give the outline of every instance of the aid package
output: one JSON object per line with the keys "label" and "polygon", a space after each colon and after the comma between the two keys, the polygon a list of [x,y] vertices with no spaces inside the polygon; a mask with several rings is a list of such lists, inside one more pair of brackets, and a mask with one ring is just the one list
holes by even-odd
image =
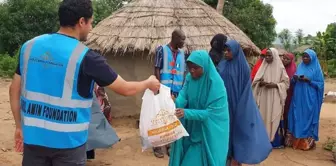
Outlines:
{"label": "aid package", "polygon": [[180,121],[175,115],[175,104],[171,96],[170,92],[170,88],[166,86],[161,84],[159,92],[156,96],[151,90],[147,89],[144,94],[142,98],[142,103],[140,117],[140,121],[139,125],[142,147],[143,151],[150,148],[154,147],[158,147],[169,144],[185,136],[189,136],[189,135],[183,126]]}

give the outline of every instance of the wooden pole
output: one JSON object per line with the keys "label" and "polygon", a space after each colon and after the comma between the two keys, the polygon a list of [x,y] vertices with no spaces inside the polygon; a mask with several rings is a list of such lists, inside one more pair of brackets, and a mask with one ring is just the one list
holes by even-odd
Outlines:
{"label": "wooden pole", "polygon": [[218,0],[218,3],[216,8],[217,12],[221,14],[222,16],[223,14],[223,12],[225,0]]}

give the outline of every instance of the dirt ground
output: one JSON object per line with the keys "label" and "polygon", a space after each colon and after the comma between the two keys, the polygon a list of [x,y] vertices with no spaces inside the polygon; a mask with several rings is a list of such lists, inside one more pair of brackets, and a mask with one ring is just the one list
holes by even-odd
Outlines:
{"label": "dirt ground", "polygon": [[[117,119],[113,120],[113,125],[122,141],[109,149],[97,150],[97,156],[95,160],[88,162],[87,166],[167,166],[168,161],[168,157],[161,159],[156,159],[153,155],[151,151],[141,152],[140,140],[137,129],[135,127],[135,120],[130,118],[123,119]],[[310,151],[306,151],[292,150],[290,147],[282,150],[273,150],[273,151],[267,160],[260,164],[262,166],[335,166],[336,164],[332,162],[332,156],[330,152],[323,150],[322,146],[329,136],[336,138],[336,104],[332,104],[324,103],[322,109],[320,123],[320,140],[317,144],[317,149]],[[21,162],[22,154],[14,152],[13,147],[14,143],[13,139],[14,127],[14,123],[10,109],[8,94],[8,89],[9,81],[0,81],[0,127],[1,125],[0,134],[0,166],[19,166]],[[330,90],[336,91],[336,81],[326,80],[326,92]]]}

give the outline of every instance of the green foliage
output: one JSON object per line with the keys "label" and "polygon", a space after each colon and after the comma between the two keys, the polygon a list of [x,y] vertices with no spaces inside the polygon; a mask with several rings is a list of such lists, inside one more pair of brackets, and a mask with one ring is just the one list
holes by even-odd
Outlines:
{"label": "green foliage", "polygon": [[301,29],[299,29],[295,32],[296,36],[296,40],[298,41],[295,43],[299,45],[303,43],[303,36],[304,38],[303,30]]}
{"label": "green foliage", "polygon": [[131,0],[95,0],[93,1],[94,15],[94,23],[92,24],[96,25],[102,20],[106,18],[112,14],[113,12],[122,7],[123,3],[123,2],[127,2]]}
{"label": "green foliage", "polygon": [[[59,27],[58,18],[58,7],[61,0],[8,0],[4,3],[0,3],[0,73],[0,77],[12,77],[16,69],[18,52],[15,52],[24,42],[34,37],[42,34],[56,32]],[[122,0],[94,0],[93,3],[95,23],[96,24],[103,19],[122,6]]]}
{"label": "green foliage", "polygon": [[285,29],[283,29],[278,35],[279,38],[281,43],[283,44],[285,49],[288,51],[292,50],[291,49],[293,37],[290,31],[291,30]]}
{"label": "green foliage", "polygon": [[[214,8],[216,8],[218,1],[219,0],[203,0],[205,3]],[[224,9],[226,4],[227,6],[227,2],[229,1],[225,1],[224,7]]]}
{"label": "green foliage", "polygon": [[315,40],[315,37],[309,34],[308,35],[303,37],[303,39],[302,44],[305,45],[312,45],[314,40]]}
{"label": "green foliage", "polygon": [[324,57],[324,59],[328,60],[332,59],[336,59],[336,23],[331,23],[333,24],[329,24],[325,32],[318,32],[314,41],[313,40],[313,45],[316,50],[320,56]]}
{"label": "green foliage", "polygon": [[[265,48],[271,46],[276,36],[275,27],[276,21],[272,14],[273,10],[272,6],[268,4],[263,4],[263,2],[259,0],[226,0],[224,6],[224,16],[241,29],[257,46],[261,48]],[[204,2],[211,6],[215,8],[217,4],[217,0],[204,0]]]}
{"label": "green foliage", "polygon": [[55,32],[58,28],[58,17],[57,12],[58,8],[59,0],[8,0],[7,3],[1,5],[0,12],[1,12],[0,19],[0,42],[4,51],[8,52],[9,54],[13,54],[14,52],[21,44],[30,39],[41,34]]}
{"label": "green foliage", "polygon": [[327,61],[328,75],[331,77],[335,78],[336,76],[336,59],[331,59]]}
{"label": "green foliage", "polygon": [[13,76],[16,70],[16,68],[18,63],[19,51],[16,51],[15,56],[10,56],[10,55],[6,53],[7,54],[0,54],[0,77],[8,77],[8,78]]}
{"label": "green foliage", "polygon": [[326,61],[326,68],[329,77],[336,77],[336,23],[333,23],[328,25],[325,32],[318,32],[314,41],[313,42],[313,46],[319,57],[325,61]]}
{"label": "green foliage", "polygon": [[323,147],[325,150],[332,151],[333,147],[336,147],[336,138],[332,138],[328,137],[328,139],[323,145]]}
{"label": "green foliage", "polygon": [[[34,37],[42,34],[56,32],[59,27],[58,18],[58,7],[61,0],[9,0],[5,3],[0,4],[0,53],[8,52],[11,56],[17,48],[26,41]],[[120,8],[123,4],[123,2],[127,2],[131,0],[93,0],[94,16],[94,26],[103,19],[112,14],[116,10]]]}

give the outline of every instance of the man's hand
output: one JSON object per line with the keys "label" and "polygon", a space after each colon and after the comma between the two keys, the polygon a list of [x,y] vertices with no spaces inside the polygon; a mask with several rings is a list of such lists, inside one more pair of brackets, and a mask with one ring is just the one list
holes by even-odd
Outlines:
{"label": "man's hand", "polygon": [[22,129],[20,128],[16,128],[14,136],[15,144],[15,148],[16,152],[23,152],[23,138]]}
{"label": "man's hand", "polygon": [[184,116],[184,109],[180,108],[176,109],[175,115],[179,118],[183,118]]}
{"label": "man's hand", "polygon": [[108,88],[117,93],[124,96],[132,96],[144,91],[147,89],[151,89],[152,91],[157,92],[158,91],[160,87],[160,82],[154,77],[156,76],[151,76],[147,79],[143,81],[126,81],[120,76],[118,76],[116,80],[111,84],[107,86]]}
{"label": "man's hand", "polygon": [[158,91],[160,88],[160,83],[158,79],[153,75],[151,75],[147,80],[148,83],[147,84],[148,88],[154,92],[154,93],[158,92]]}

